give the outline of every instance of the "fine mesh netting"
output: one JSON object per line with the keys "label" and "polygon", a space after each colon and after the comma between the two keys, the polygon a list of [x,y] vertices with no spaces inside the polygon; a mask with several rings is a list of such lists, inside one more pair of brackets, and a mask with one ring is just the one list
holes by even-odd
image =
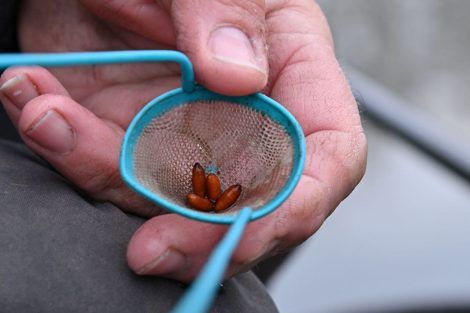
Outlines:
{"label": "fine mesh netting", "polygon": [[291,173],[294,153],[292,140],[283,127],[264,114],[249,107],[234,103],[215,101],[196,101],[174,107],[169,111],[155,118],[146,126],[136,144],[133,157],[135,176],[140,183],[155,194],[179,205],[187,207],[186,196],[192,189],[191,181],[192,169],[196,161],[206,168],[206,173],[212,169],[219,176],[223,190],[233,184],[242,184],[242,193],[238,200],[227,212],[238,210],[246,206],[256,209],[261,207],[274,197],[285,184]]}

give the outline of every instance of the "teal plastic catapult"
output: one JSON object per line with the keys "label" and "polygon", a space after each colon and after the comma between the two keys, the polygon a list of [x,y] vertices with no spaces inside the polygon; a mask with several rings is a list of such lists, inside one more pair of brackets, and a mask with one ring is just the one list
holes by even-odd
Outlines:
{"label": "teal plastic catapult", "polygon": [[[294,117],[281,105],[272,99],[260,93],[238,97],[223,96],[210,91],[195,83],[192,64],[184,54],[176,51],[164,51],[140,50],[134,51],[81,52],[65,53],[0,54],[0,67],[36,65],[50,67],[86,66],[90,65],[153,62],[177,62],[181,67],[182,87],[163,94],[150,101],[134,118],[127,129],[121,148],[120,167],[122,178],[126,184],[136,192],[164,209],[191,219],[203,222],[232,225],[223,239],[214,250],[198,277],[172,311],[176,313],[187,312],[195,313],[208,311],[215,297],[231,257],[241,238],[245,227],[248,222],[261,218],[277,209],[290,195],[300,180],[305,160],[305,141],[302,129]],[[151,188],[142,177],[142,172],[136,164],[140,140],[149,133],[150,128],[157,137],[160,132],[168,131],[153,126],[155,122],[171,113],[188,105],[192,106],[193,112],[198,112],[198,105],[211,114],[217,114],[219,106],[235,106],[232,111],[225,111],[223,115],[238,114],[238,123],[225,123],[229,129],[220,136],[226,133],[238,133],[247,127],[239,122],[243,120],[244,111],[259,118],[263,123],[271,125],[278,133],[282,133],[283,140],[272,139],[273,143],[284,142],[284,149],[271,149],[269,145],[270,136],[262,139],[269,144],[265,147],[260,144],[253,145],[247,144],[245,149],[256,149],[252,156],[271,161],[269,168],[283,168],[285,173],[281,175],[274,170],[263,169],[262,173],[254,173],[250,179],[261,175],[266,186],[274,186],[265,193],[248,192],[243,193],[245,206],[221,214],[196,211],[162,192],[158,192],[158,186]],[[229,159],[230,155],[224,154],[213,158],[209,156],[205,166],[207,171],[224,171],[223,165],[218,168],[223,159]],[[272,154],[280,154],[263,158],[263,152],[259,149],[266,149]],[[215,129],[210,137],[217,141],[217,133]],[[193,142],[199,150],[201,144],[200,139]],[[210,122],[207,127],[204,133],[211,133]],[[187,180],[191,181],[190,170],[185,170],[188,174]],[[188,164],[197,162],[200,160],[187,160]],[[247,136],[257,137],[259,133],[253,133]],[[169,159],[181,157],[175,153]],[[176,137],[179,127],[173,128]],[[153,185],[159,185],[158,176]],[[189,130],[185,130],[180,135],[186,135]],[[252,139],[244,138],[249,143]],[[205,142],[209,147],[211,143]]]}

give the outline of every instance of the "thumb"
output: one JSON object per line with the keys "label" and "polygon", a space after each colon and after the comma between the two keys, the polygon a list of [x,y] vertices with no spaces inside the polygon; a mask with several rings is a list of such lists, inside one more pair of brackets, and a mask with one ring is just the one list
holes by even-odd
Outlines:
{"label": "thumb", "polygon": [[[154,217],[143,224],[135,233],[129,243],[127,253],[128,266],[139,275],[155,275],[189,283],[198,276],[214,249],[220,242],[227,232],[229,226],[203,223],[174,214],[167,214]],[[275,215],[264,219],[250,223],[246,228],[243,236],[231,258],[225,276],[226,278],[251,267],[269,254],[277,247],[279,230],[274,221]]]}
{"label": "thumb", "polygon": [[193,63],[197,80],[206,87],[216,92],[231,95],[240,95],[247,94],[262,90],[267,82],[268,66],[265,33],[265,0],[198,1],[172,0],[170,9],[176,33],[177,43],[177,48],[187,54]]}
{"label": "thumb", "polygon": [[140,227],[133,236],[129,243],[127,253],[127,259],[129,267],[135,272],[140,275],[153,275],[160,276],[186,282],[190,282],[197,276],[214,247],[220,240],[226,231],[227,227],[223,225],[213,225],[190,220],[184,217],[174,214],[164,214],[149,220]]}

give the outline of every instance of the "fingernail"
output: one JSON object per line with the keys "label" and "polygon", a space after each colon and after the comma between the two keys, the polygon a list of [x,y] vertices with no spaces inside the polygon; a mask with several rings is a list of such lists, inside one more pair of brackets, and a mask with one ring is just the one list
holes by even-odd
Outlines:
{"label": "fingernail", "polygon": [[46,149],[52,152],[60,154],[67,154],[72,151],[75,145],[75,134],[72,128],[63,117],[63,116],[54,110],[49,110],[29,126],[26,131],[26,135],[37,144]]}
{"label": "fingernail", "polygon": [[238,65],[251,67],[259,71],[264,72],[261,66],[258,65],[256,54],[250,41],[246,34],[238,28],[225,26],[216,29],[211,33],[209,41],[209,48],[215,59],[225,62],[229,62]]}
{"label": "fingernail", "polygon": [[182,270],[186,267],[187,263],[187,258],[181,253],[175,250],[169,249],[163,253],[137,271],[137,274],[142,275],[158,275],[171,274]]}
{"label": "fingernail", "polygon": [[27,102],[40,95],[37,89],[26,74],[20,74],[8,80],[0,87],[0,91],[5,95],[7,99],[19,109],[21,110]]}

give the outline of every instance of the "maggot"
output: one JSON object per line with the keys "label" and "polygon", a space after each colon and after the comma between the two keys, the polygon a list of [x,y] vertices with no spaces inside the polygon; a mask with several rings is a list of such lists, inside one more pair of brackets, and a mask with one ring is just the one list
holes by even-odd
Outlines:
{"label": "maggot", "polygon": [[217,201],[213,209],[217,212],[224,210],[228,208],[236,202],[241,193],[241,186],[242,185],[238,184],[237,185],[233,185],[226,189]]}

